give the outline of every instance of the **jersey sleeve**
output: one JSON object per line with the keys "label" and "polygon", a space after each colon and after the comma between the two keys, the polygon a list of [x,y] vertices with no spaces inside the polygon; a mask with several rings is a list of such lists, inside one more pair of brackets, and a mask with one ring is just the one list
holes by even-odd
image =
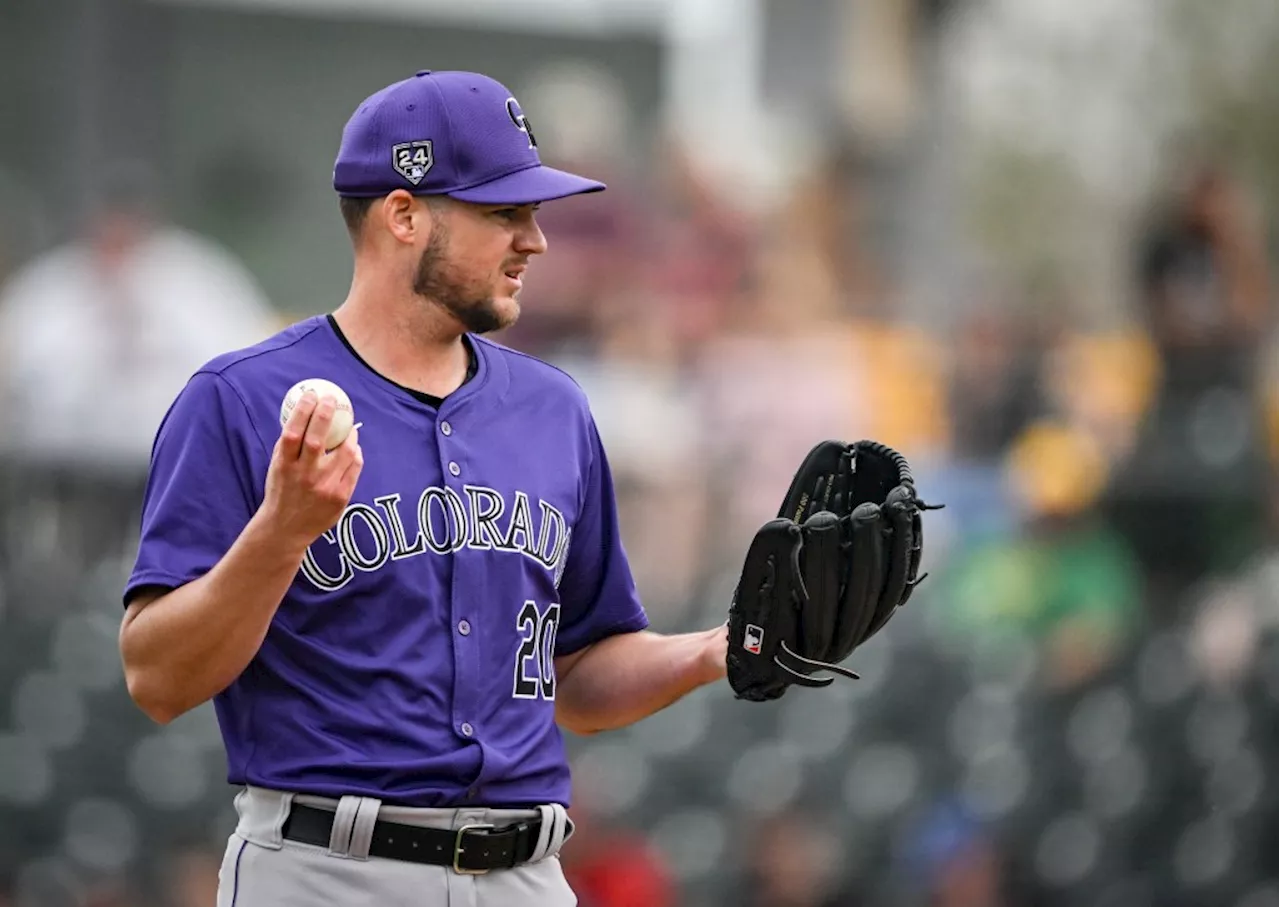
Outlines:
{"label": "jersey sleeve", "polygon": [[648,627],[648,620],[640,601],[629,563],[621,542],[614,486],[606,455],[593,422],[590,426],[591,459],[581,513],[574,526],[560,587],[561,622],[556,634],[556,656],[570,654],[611,635],[642,630]]}
{"label": "jersey sleeve", "polygon": [[243,400],[223,376],[203,371],[192,378],[168,410],[155,439],[143,502],[139,548],[133,570],[124,591],[124,605],[143,587],[175,588],[206,574],[230,548],[260,504],[270,452],[253,425]]}

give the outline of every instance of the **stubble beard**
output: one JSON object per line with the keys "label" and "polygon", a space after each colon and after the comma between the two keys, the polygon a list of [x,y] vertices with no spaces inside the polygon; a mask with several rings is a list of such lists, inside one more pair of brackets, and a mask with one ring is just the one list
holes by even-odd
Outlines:
{"label": "stubble beard", "polygon": [[430,239],[420,258],[413,285],[415,294],[443,308],[456,318],[469,333],[486,334],[508,327],[515,322],[518,312],[504,313],[499,309],[491,290],[481,289],[457,277],[450,266],[447,253],[449,241],[448,231],[438,224],[433,231]]}

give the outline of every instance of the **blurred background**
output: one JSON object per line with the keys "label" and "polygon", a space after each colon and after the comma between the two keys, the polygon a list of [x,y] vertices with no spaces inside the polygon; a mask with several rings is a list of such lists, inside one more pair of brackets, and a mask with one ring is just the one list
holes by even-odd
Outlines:
{"label": "blurred background", "polygon": [[585,907],[1212,907],[1266,907],[1277,904],[1277,9],[1274,0],[158,0],[4,0],[0,7],[0,906],[9,907],[196,907],[210,904],[232,814],[217,726],[208,705],[160,729],[130,704],[115,645],[150,441],[167,404],[202,361],[340,303],[349,284],[349,249],[329,180],[342,125],[361,98],[421,68],[482,70],[510,85],[536,128],[544,160],[607,180],[609,192],[545,206],[551,254],[533,264],[521,322],[499,339],[565,367],[588,391],[613,462],[631,562],[655,628],[678,632],[721,622],[750,536],[775,510],[800,455],[819,437],[878,438],[910,457],[926,499],[948,504],[927,520],[929,580],[897,618],[849,662],[864,679],[755,706],[717,685],[626,731],[571,741],[580,831],[563,856]]}

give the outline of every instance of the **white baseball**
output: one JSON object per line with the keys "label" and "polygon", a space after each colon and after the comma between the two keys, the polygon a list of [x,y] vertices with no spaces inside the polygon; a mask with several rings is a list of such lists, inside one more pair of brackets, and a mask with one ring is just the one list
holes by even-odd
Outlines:
{"label": "white baseball", "polygon": [[303,394],[309,390],[315,393],[318,399],[322,400],[326,397],[332,397],[336,403],[333,417],[326,440],[326,450],[330,451],[341,445],[350,433],[354,424],[354,414],[351,402],[347,394],[336,384],[321,377],[301,380],[289,390],[282,403],[280,414],[281,427],[285,425]]}

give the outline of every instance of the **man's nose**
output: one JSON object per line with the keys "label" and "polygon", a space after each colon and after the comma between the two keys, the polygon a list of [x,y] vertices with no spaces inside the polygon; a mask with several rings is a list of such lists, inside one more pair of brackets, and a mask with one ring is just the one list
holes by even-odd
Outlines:
{"label": "man's nose", "polygon": [[536,221],[531,217],[521,230],[516,233],[516,250],[522,253],[532,255],[546,253],[548,246],[546,238]]}

